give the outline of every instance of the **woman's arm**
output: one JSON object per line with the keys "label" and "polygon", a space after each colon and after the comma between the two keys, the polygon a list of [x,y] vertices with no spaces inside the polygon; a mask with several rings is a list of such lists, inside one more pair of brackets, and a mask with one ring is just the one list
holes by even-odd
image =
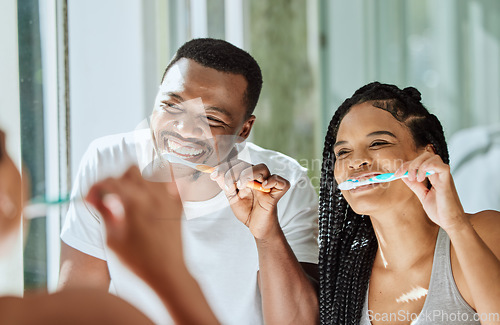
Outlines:
{"label": "woman's arm", "polygon": [[475,308],[478,314],[483,317],[489,317],[490,322],[481,322],[484,324],[500,324],[500,213],[496,211],[484,211],[471,216],[470,221],[463,224],[463,226],[447,231],[452,243],[452,260],[456,258],[457,264],[453,269],[457,285],[462,294],[469,304]]}
{"label": "woman's arm", "polygon": [[[462,293],[470,293],[469,304],[482,316],[491,315],[496,322],[483,322],[483,324],[500,324],[500,240],[500,213],[493,211],[486,211],[475,215],[470,218],[465,213],[460,202],[450,171],[449,165],[443,163],[440,157],[428,150],[412,161],[403,164],[396,174],[397,177],[408,170],[409,174],[408,179],[403,180],[417,196],[429,218],[446,231],[450,238],[458,264],[458,270],[455,266],[454,274],[463,274],[463,283],[458,279],[458,286],[462,288]],[[425,174],[431,171],[435,173],[427,177],[432,186],[429,190],[425,183]]]}

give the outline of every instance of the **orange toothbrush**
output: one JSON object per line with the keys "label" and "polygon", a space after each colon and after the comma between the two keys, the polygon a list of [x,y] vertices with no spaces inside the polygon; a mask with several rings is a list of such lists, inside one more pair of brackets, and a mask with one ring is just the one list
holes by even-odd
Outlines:
{"label": "orange toothbrush", "polygon": [[[215,169],[217,168],[202,164],[196,164],[185,160],[170,153],[166,153],[161,156],[167,160],[172,163],[179,163],[197,170],[204,173],[210,174],[215,171]],[[270,193],[271,189],[263,188],[261,183],[257,181],[254,181],[247,183],[247,187],[253,189],[266,193]]]}

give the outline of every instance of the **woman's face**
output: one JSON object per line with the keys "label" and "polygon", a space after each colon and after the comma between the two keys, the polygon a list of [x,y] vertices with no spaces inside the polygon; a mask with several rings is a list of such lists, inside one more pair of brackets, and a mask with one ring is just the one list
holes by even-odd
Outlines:
{"label": "woman's face", "polygon": [[[367,179],[379,174],[395,172],[403,162],[416,158],[423,151],[417,149],[410,131],[405,125],[394,118],[391,113],[373,106],[370,102],[354,105],[341,121],[338,131],[336,142],[334,146],[334,152],[336,159],[334,169],[334,177],[339,184],[348,179]],[[389,207],[396,207],[409,199],[416,198],[413,193],[401,180],[391,182],[364,186],[348,191],[341,192],[353,210],[359,214],[371,215],[380,210],[385,210]]]}
{"label": "woman's face", "polygon": [[5,146],[5,134],[0,130],[0,248],[5,245],[6,240],[20,228],[20,217],[22,209],[22,185],[20,173],[7,153]]}

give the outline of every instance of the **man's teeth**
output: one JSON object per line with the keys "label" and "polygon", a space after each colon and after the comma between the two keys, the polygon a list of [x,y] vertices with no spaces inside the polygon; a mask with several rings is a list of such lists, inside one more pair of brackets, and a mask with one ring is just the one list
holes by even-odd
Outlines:
{"label": "man's teeth", "polygon": [[186,156],[195,156],[200,154],[204,151],[201,149],[197,149],[183,146],[176,142],[168,140],[168,144],[169,148],[174,152],[181,155]]}

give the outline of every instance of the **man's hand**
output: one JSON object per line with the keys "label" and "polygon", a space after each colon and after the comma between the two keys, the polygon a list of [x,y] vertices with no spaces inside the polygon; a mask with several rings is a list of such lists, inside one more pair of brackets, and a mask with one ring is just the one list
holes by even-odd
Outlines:
{"label": "man's hand", "polygon": [[[254,166],[240,160],[225,163],[218,166],[215,172],[211,174],[211,178],[216,181],[226,195],[233,211],[236,217],[249,228],[253,236],[257,239],[267,239],[277,234],[281,231],[277,215],[277,203],[290,187],[290,183],[285,179],[277,175],[272,175],[266,165],[260,164]],[[270,189],[270,193],[265,193],[254,189],[248,188],[247,183],[254,181],[261,183],[263,188]]]}
{"label": "man's hand", "polygon": [[156,269],[160,269],[158,263],[165,262],[167,269],[180,265],[184,265],[180,227],[182,210],[182,204],[175,183],[167,183],[149,182],[142,179],[139,169],[133,166],[121,178],[109,178],[95,184],[90,190],[86,198],[101,214],[106,224],[107,244],[131,269],[139,275],[148,277]]}
{"label": "man's hand", "polygon": [[23,196],[29,193],[26,181],[22,182],[21,176],[15,165],[6,150],[5,134],[0,129],[0,249],[10,250],[14,240],[19,233],[20,225],[20,220],[23,204]]}

